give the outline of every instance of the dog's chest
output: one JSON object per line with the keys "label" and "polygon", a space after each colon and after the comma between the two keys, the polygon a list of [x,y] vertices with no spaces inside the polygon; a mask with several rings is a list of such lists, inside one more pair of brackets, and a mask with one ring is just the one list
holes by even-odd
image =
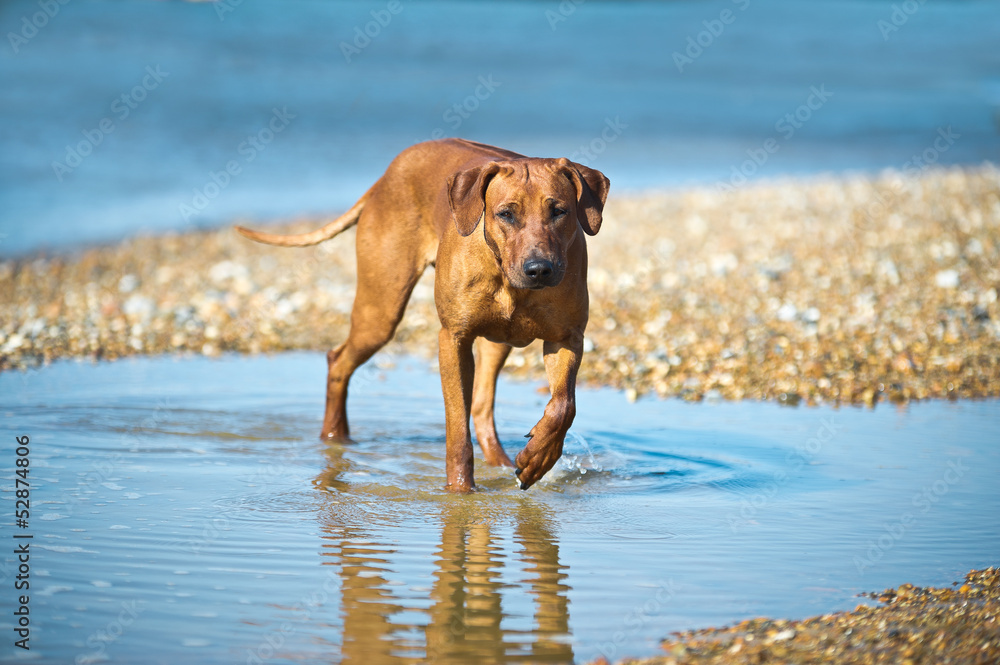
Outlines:
{"label": "dog's chest", "polygon": [[500,288],[494,295],[494,301],[498,317],[508,321],[513,317],[515,309],[515,303],[512,294],[506,289]]}
{"label": "dog's chest", "polygon": [[509,344],[516,347],[526,346],[536,339],[545,337],[544,317],[535,304],[514,298],[506,289],[500,289],[494,295],[491,309],[490,324],[483,336],[495,342]]}

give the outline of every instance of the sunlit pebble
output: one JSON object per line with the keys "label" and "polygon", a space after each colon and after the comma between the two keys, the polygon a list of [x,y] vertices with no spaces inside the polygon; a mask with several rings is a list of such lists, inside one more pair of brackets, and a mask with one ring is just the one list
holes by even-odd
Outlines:
{"label": "sunlit pebble", "polygon": [[786,302],[779,307],[776,313],[777,318],[782,321],[790,321],[794,320],[798,312],[797,308],[792,304]]}
{"label": "sunlit pebble", "polygon": [[820,310],[815,307],[809,307],[803,312],[802,317],[803,320],[810,323],[815,323],[819,321],[821,316]]}
{"label": "sunlit pebble", "polygon": [[212,281],[216,283],[221,283],[231,279],[247,279],[250,270],[244,265],[229,260],[225,260],[217,263],[212,266],[209,271],[209,276]]}
{"label": "sunlit pebble", "polygon": [[136,289],[139,285],[139,279],[133,274],[127,274],[122,276],[118,284],[118,289],[120,292],[125,294],[130,293]]}
{"label": "sunlit pebble", "polygon": [[2,350],[5,352],[15,351],[21,347],[25,340],[23,336],[17,333],[14,333],[7,337]]}
{"label": "sunlit pebble", "polygon": [[122,312],[131,318],[142,320],[148,320],[156,309],[154,301],[150,298],[139,294],[134,294],[127,299],[122,307]]}
{"label": "sunlit pebble", "polygon": [[935,282],[938,287],[952,289],[959,287],[959,275],[957,271],[953,270],[943,270],[936,273],[935,278]]}

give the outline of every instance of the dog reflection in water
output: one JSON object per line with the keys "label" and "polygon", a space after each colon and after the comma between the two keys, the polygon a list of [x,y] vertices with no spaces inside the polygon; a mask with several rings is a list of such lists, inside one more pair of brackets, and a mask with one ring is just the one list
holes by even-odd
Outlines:
{"label": "dog reflection in water", "polygon": [[[427,508],[402,520],[434,519],[440,522],[440,543],[434,563],[433,580],[428,580],[430,602],[413,600],[427,592],[416,591],[393,580],[393,556],[400,546],[390,527],[368,526],[358,507],[365,503],[386,506],[374,496],[358,497],[359,489],[340,480],[342,445],[328,448],[331,464],[315,484],[344,495],[321,516],[324,562],[338,568],[343,632],[340,646],[341,662],[374,665],[426,662],[445,664],[529,662],[572,663],[574,658],[569,636],[569,606],[566,568],[559,563],[559,546],[553,536],[547,509],[537,502],[497,493],[496,501],[512,503],[509,507],[486,501],[469,502],[453,496],[428,495]],[[503,569],[513,565],[524,572],[523,590],[534,599],[531,621],[510,621],[517,614],[504,612],[503,595],[517,594]],[[511,561],[504,541],[511,524],[517,560]],[[425,614],[420,621],[405,618],[416,613]]]}

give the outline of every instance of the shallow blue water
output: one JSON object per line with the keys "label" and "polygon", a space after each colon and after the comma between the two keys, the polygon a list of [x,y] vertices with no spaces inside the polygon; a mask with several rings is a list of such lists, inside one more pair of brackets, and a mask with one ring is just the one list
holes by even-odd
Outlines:
{"label": "shallow blue water", "polygon": [[[904,583],[947,585],[971,568],[997,564],[1000,405],[995,401],[918,403],[903,409],[782,408],[768,403],[689,403],[651,399],[632,404],[612,390],[581,390],[578,415],[561,463],[527,493],[516,489],[510,471],[476,467],[481,492],[458,498],[443,491],[443,411],[437,374],[420,361],[381,355],[354,379],[350,407],[356,444],[331,446],[318,442],[325,363],[322,354],[296,353],[265,357],[129,359],[113,363],[60,362],[28,373],[0,373],[3,537],[12,532],[15,436],[29,436],[31,497],[31,558],[31,654],[45,662],[366,662],[567,662],[652,654],[669,631],[726,623],[753,616],[800,617],[855,606],[858,593]],[[512,454],[545,405],[536,385],[504,380],[499,393],[498,424],[502,441]],[[14,562],[9,552],[3,558],[0,631],[11,636]],[[9,639],[0,646],[4,662],[17,655]]]}
{"label": "shallow blue water", "polygon": [[[24,25],[40,11],[36,1],[20,0],[0,5],[0,97],[0,256],[109,240],[133,234],[225,224],[237,216],[261,219],[342,211],[361,195],[401,149],[435,135],[463,136],[538,156],[568,156],[607,172],[616,193],[668,184],[732,182],[735,167],[755,178],[824,171],[919,168],[914,155],[938,164],[974,164],[1000,155],[1000,49],[996,49],[1000,5],[993,0],[918,3],[914,14],[894,16],[894,3],[851,0],[742,0],[711,2],[586,2],[560,15],[560,2],[406,2],[388,15],[388,3],[319,1],[218,3],[73,0],[33,32]],[[377,34],[356,54],[343,52],[364,29]],[[776,139],[777,153],[761,153],[767,139]]]}

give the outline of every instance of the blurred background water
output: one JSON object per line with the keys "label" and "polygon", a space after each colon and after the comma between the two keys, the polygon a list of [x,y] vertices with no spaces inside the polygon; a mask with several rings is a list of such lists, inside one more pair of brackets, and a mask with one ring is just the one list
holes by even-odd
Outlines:
{"label": "blurred background water", "polygon": [[222,225],[236,218],[268,219],[335,213],[352,204],[402,148],[436,136],[460,136],[500,145],[534,156],[569,156],[606,172],[616,194],[633,190],[831,171],[920,168],[924,159],[939,164],[973,164],[1000,156],[1000,3],[990,0],[917,2],[752,0],[705,2],[342,2],[311,0],[206,3],[34,0],[0,4],[0,256],[114,240],[133,234]]}

